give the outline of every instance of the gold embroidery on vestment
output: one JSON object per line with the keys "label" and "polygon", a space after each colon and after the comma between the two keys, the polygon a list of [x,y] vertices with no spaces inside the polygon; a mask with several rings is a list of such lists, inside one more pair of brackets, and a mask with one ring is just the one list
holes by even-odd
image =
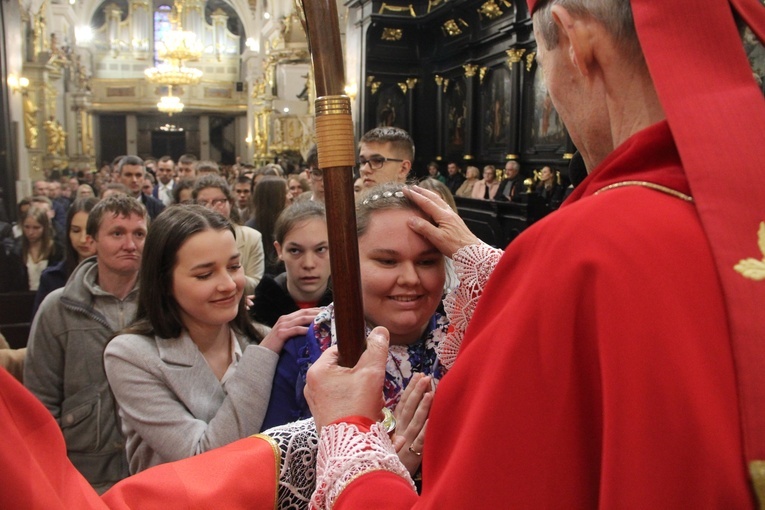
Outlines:
{"label": "gold embroidery on vestment", "polygon": [[735,270],[745,277],[757,281],[765,280],[765,222],[761,222],[758,233],[758,245],[760,250],[763,255],[763,259],[759,260],[752,258],[742,259],[739,263],[734,266],[734,271]]}

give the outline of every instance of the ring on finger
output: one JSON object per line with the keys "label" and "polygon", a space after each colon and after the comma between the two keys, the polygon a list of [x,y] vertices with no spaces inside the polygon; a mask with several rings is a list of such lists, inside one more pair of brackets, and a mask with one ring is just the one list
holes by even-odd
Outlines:
{"label": "ring on finger", "polygon": [[421,456],[422,454],[423,453],[415,450],[414,451],[413,444],[410,444],[408,448],[409,451],[417,456]]}

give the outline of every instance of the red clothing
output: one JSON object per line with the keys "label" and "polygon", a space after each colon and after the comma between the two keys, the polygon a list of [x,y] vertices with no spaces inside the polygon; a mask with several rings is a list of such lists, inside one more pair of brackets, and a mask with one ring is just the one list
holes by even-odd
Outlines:
{"label": "red clothing", "polygon": [[[641,186],[627,186],[595,194],[606,185],[631,180],[648,181],[690,194],[667,123],[659,123],[633,136],[606,159],[574,192],[562,208],[523,233],[512,243],[490,279],[468,329],[456,363],[440,384],[430,415],[423,465],[423,494],[418,500],[405,481],[388,472],[372,472],[356,479],[337,499],[336,508],[747,508],[753,506],[744,468],[737,395],[723,298],[712,257],[694,205],[673,196]],[[540,284],[540,275],[556,287]]]}
{"label": "red clothing", "polygon": [[4,370],[0,369],[0,464],[2,471],[0,478],[0,506],[5,510],[43,508],[69,510],[131,508],[142,510],[153,509],[169,510],[178,509],[274,509],[279,469],[271,443],[255,437],[240,440],[218,449],[180,461],[161,465],[121,481],[100,498],[68,459],[61,430],[46,408]]}

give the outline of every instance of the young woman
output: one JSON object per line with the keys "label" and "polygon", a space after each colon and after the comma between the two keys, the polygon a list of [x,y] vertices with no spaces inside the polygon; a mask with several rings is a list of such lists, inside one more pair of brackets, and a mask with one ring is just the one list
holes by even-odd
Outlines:
{"label": "young woman", "polygon": [[[435,382],[445,373],[436,356],[436,347],[447,332],[448,320],[436,312],[442,297],[445,279],[444,258],[434,246],[412,231],[407,225],[412,216],[424,217],[418,208],[405,197],[400,184],[385,184],[367,191],[357,205],[357,225],[364,313],[368,327],[384,326],[390,331],[391,345],[384,390],[386,407],[393,409],[415,373],[430,375]],[[310,416],[310,411],[302,393],[308,368],[335,340],[332,336],[334,309],[331,304],[317,316],[306,335],[291,339],[281,354],[268,411],[263,426],[270,427]]]}
{"label": "young woman", "polygon": [[[241,255],[241,264],[244,271],[246,282],[246,294],[251,295],[263,276],[264,270],[264,258],[263,245],[260,232],[252,228],[237,224],[236,217],[232,223],[235,233],[237,249]],[[192,193],[193,200],[198,204],[210,209],[214,210],[230,220],[235,199],[227,183],[222,177],[207,174],[201,177],[195,181]]]}
{"label": "young woman", "polygon": [[300,309],[327,305],[332,302],[332,293],[329,287],[330,265],[327,227],[323,202],[304,200],[295,203],[287,208],[279,215],[274,229],[275,239],[274,244],[279,260],[285,264],[286,271],[275,277],[266,274],[258,285],[250,312],[251,317],[257,322],[271,326],[282,316]]}
{"label": "young woman", "polygon": [[561,204],[565,190],[558,181],[558,175],[557,171],[548,166],[544,166],[539,173],[539,183],[535,189],[535,193],[543,198],[547,207],[551,210],[557,209]]}
{"label": "young woman", "polygon": [[36,291],[39,286],[41,275],[44,269],[59,262],[63,257],[63,251],[54,239],[53,227],[46,209],[32,206],[27,212],[21,223],[22,227],[22,236],[17,241],[14,252],[20,263],[20,269],[23,276],[19,281],[19,286],[16,290],[22,290]]}
{"label": "young woman", "polygon": [[278,275],[284,271],[284,264],[279,260],[273,243],[275,239],[274,230],[276,219],[292,199],[292,195],[284,178],[272,175],[268,175],[259,180],[257,184],[253,183],[254,188],[252,193],[253,215],[251,219],[244,224],[261,232],[265,261],[265,274]]}
{"label": "young woman", "polygon": [[33,309],[33,316],[44,298],[53,290],[63,287],[77,265],[86,258],[95,255],[95,247],[89,235],[85,232],[89,213],[99,201],[94,197],[76,199],[67,211],[66,224],[67,237],[65,244],[65,259],[45,269],[40,278],[40,284],[38,288]]}
{"label": "young woman", "polygon": [[107,345],[104,356],[106,373],[119,409],[131,474],[154,465],[191,456],[259,432],[267,406],[278,354],[287,338],[305,332],[318,309],[303,310],[282,318],[268,334],[256,330],[246,313],[243,298],[245,280],[231,222],[223,216],[198,205],[170,207],[154,221],[146,239],[139,283],[139,301],[136,322]]}

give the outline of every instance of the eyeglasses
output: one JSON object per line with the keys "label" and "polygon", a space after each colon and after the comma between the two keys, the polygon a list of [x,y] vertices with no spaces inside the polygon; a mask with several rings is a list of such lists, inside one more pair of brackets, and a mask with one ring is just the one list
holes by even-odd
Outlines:
{"label": "eyeglasses", "polygon": [[323,170],[316,168],[311,168],[310,172],[312,178],[318,180],[323,178]]}
{"label": "eyeglasses", "polygon": [[228,202],[228,198],[218,198],[210,201],[202,200],[196,200],[195,203],[204,207],[210,206],[215,208],[224,204]]}
{"label": "eyeglasses", "polygon": [[367,164],[369,164],[370,168],[374,170],[378,170],[387,162],[403,162],[406,160],[400,159],[388,158],[381,156],[373,156],[368,159],[360,157],[357,164],[358,164],[359,169],[363,167]]}

